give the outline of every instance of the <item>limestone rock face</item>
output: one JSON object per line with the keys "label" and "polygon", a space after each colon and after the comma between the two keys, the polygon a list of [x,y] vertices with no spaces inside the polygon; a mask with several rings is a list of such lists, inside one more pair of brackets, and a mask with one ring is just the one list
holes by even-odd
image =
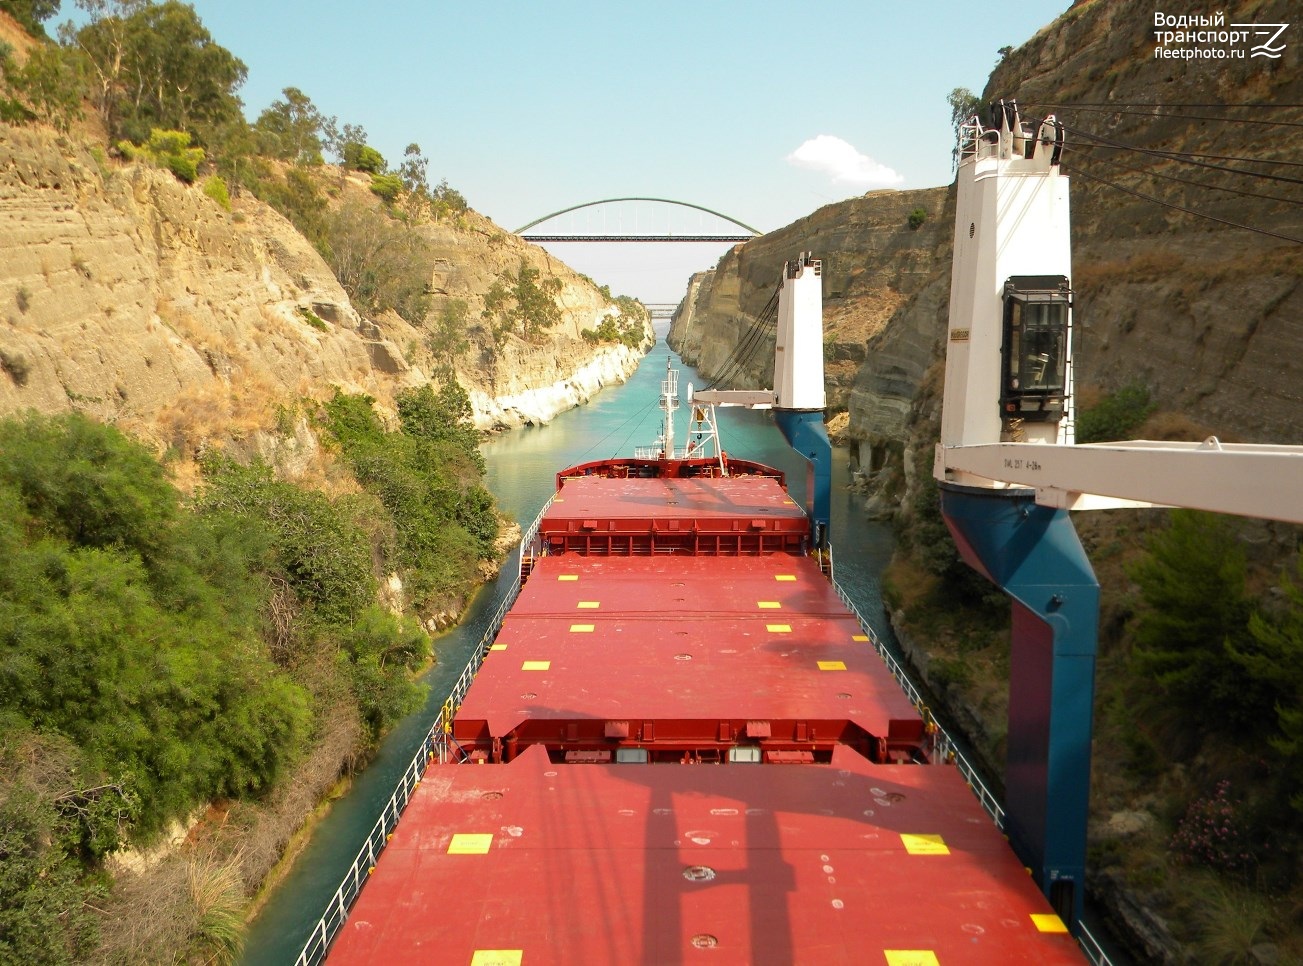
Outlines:
{"label": "limestone rock face", "polygon": [[[620,312],[587,277],[579,275],[542,248],[507,233],[470,212],[471,231],[436,225],[426,231],[437,260],[431,289],[434,295],[430,318],[436,318],[455,302],[464,303],[472,350],[456,362],[458,380],[469,393],[479,428],[511,428],[548,422],[559,413],[587,401],[604,386],[626,380],[654,340],[649,318],[636,322],[643,338],[639,349],[585,341],[583,331],[596,329],[608,317],[620,318]],[[494,335],[490,330],[492,320],[484,318],[485,296],[496,282],[506,284],[519,273],[522,266],[538,272],[540,280],[557,279],[561,286],[554,299],[561,310],[559,322],[546,332],[546,341],[527,340],[516,334]]]}
{"label": "limestone rock face", "polygon": [[[392,313],[381,319],[363,319],[314,247],[274,210],[249,197],[237,198],[233,214],[169,173],[141,166],[111,169],[82,145],[40,128],[0,127],[0,414],[32,409],[55,412],[76,408],[150,438],[160,447],[201,448],[209,440],[247,440],[251,452],[265,450],[280,406],[304,397],[327,398],[334,388],[371,394],[385,406],[400,388],[425,382],[431,360],[418,354],[429,319],[413,327]],[[587,279],[470,211],[461,226],[431,225],[426,230],[439,259],[432,283],[436,312],[451,297],[467,301],[472,322],[479,319],[485,292],[502,274],[525,263],[561,280],[561,321],[536,344],[506,335],[489,360],[475,351],[458,361],[455,371],[477,404],[476,422],[485,426],[544,421],[632,371],[641,353],[589,343],[580,334],[619,310]]]}
{"label": "limestone rock face", "polygon": [[35,128],[6,128],[0,142],[0,377],[0,413],[32,408],[52,412],[73,408],[148,431],[165,443],[185,438],[211,418],[262,413],[272,401],[312,394],[314,386],[338,385],[352,391],[387,393],[410,377],[405,365],[384,373],[372,364],[372,351],[402,355],[377,335],[367,336],[344,291],[310,245],[281,216],[259,204],[243,205],[235,216],[167,173],[138,166],[105,174],[86,150]]}

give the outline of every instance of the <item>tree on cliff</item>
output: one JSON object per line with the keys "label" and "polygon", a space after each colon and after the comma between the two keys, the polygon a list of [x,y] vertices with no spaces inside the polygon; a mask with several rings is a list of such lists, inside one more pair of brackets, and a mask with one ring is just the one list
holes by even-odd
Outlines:
{"label": "tree on cliff", "polygon": [[253,125],[259,150],[263,155],[302,165],[318,165],[322,163],[323,134],[330,119],[325,118],[305,93],[296,87],[287,87],[282,90],[285,99],[275,101],[265,109]]}
{"label": "tree on cliff", "polygon": [[81,51],[94,79],[92,98],[113,140],[144,141],[154,127],[192,132],[201,144],[240,113],[241,105],[236,92],[246,77],[247,67],[227,49],[215,43],[191,6],[174,0],[156,5],[143,0],[77,0],[77,6],[90,15],[89,23],[78,29],[67,23],[59,31],[64,43]]}
{"label": "tree on cliff", "polygon": [[61,0],[0,0],[0,9],[8,13],[26,30],[34,36],[45,36],[44,23],[57,14],[60,10]]}
{"label": "tree on cliff", "polygon": [[529,266],[522,257],[517,273],[508,272],[492,285],[485,297],[485,306],[482,317],[492,325],[495,334],[499,335],[508,332],[517,332],[526,338],[532,338],[560,322],[560,309],[555,300],[562,288],[561,280],[554,276],[538,281],[542,272]]}

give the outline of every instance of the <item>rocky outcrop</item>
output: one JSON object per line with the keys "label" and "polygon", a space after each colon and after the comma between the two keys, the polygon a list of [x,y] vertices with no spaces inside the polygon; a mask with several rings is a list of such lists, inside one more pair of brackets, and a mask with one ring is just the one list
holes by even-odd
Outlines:
{"label": "rocky outcrop", "polygon": [[[199,190],[148,166],[114,166],[82,144],[40,128],[4,126],[0,144],[0,412],[81,410],[185,453],[219,440],[262,453],[287,434],[281,408],[299,399],[327,397],[334,388],[370,394],[385,406],[399,388],[425,382],[434,362],[422,348],[427,322],[412,326],[391,312],[378,319],[363,318],[314,247],[274,210],[246,195],[228,212]],[[536,344],[505,335],[488,365],[471,352],[455,368],[477,404],[477,424],[507,426],[544,421],[632,371],[639,353],[588,342],[581,333],[617,310],[591,281],[470,211],[455,225],[435,223],[424,229],[437,254],[432,320],[451,297],[468,302],[470,321],[478,321],[484,293],[503,273],[524,263],[559,281],[560,322]]]}
{"label": "rocky outcrop", "polygon": [[[483,429],[511,428],[548,422],[559,413],[585,402],[603,387],[626,380],[654,340],[649,317],[621,320],[619,308],[585,276],[579,275],[538,246],[506,233],[474,213],[467,214],[463,225],[432,225],[425,231],[435,257],[430,318],[435,319],[455,305],[464,313],[472,348],[455,362],[458,380],[469,392],[477,426]],[[518,275],[522,266],[560,284],[555,300],[560,309],[560,321],[547,331],[544,341],[530,341],[513,334],[493,335],[484,316],[485,296],[493,286]],[[609,316],[637,328],[643,338],[639,348],[589,342],[583,336],[584,330],[595,330]]]}
{"label": "rocky outcrop", "polygon": [[[482,389],[471,389],[470,396],[477,426],[482,429],[500,429],[547,423],[556,415],[588,401],[603,388],[624,382],[642,360],[645,350],[618,345],[600,348],[595,356],[575,370],[559,362],[554,354],[543,352],[516,352],[508,366],[516,375],[509,388],[497,387],[493,396]],[[535,356],[532,365],[520,357]]]}
{"label": "rocky outcrop", "polygon": [[184,186],[169,174],[142,167],[103,169],[86,149],[34,128],[6,128],[0,147],[0,413],[32,408],[48,412],[79,408],[98,417],[144,430],[166,444],[190,438],[224,414],[236,435],[253,426],[240,424],[318,386],[339,385],[353,391],[380,392],[414,377],[404,364],[385,374],[372,365],[372,350],[400,358],[402,352],[376,332],[368,335],[341,287],[309,244],[279,215],[262,205],[248,205],[231,215],[198,190]]}

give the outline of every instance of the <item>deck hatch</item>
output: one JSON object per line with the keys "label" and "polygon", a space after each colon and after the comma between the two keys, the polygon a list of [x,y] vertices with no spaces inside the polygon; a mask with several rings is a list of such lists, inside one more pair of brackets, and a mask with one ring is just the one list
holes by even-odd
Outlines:
{"label": "deck hatch", "polygon": [[604,733],[606,738],[628,738],[630,732],[628,720],[624,721],[609,720],[605,722]]}

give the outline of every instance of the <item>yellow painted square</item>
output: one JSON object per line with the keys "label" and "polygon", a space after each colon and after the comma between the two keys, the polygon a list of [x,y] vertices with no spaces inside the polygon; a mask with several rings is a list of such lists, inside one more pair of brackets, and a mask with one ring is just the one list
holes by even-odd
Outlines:
{"label": "yellow painted square", "polygon": [[522,670],[527,671],[546,671],[550,669],[550,661],[530,660],[522,662]]}
{"label": "yellow painted square", "polygon": [[912,855],[947,855],[951,852],[944,843],[942,836],[938,834],[915,834],[901,833],[902,842],[907,852]]}
{"label": "yellow painted square", "polygon": [[797,579],[796,575],[788,574],[779,574],[775,576],[776,581],[783,582],[795,582]]}
{"label": "yellow painted square", "polygon": [[570,627],[570,633],[590,633],[594,631],[595,625],[591,624],[572,624]]}
{"label": "yellow painted square", "polygon": [[596,601],[579,601],[577,605],[579,609],[598,609],[600,606],[600,602]]}
{"label": "yellow painted square", "polygon": [[476,950],[473,954],[470,966],[522,966],[523,950]]}
{"label": "yellow painted square", "polygon": [[579,575],[575,574],[560,574],[557,579],[561,582],[574,581],[579,581]]}
{"label": "yellow painted square", "polygon": [[830,660],[818,661],[818,666],[821,671],[842,671],[846,670],[846,666],[844,662],[839,660],[834,661]]}
{"label": "yellow painted square", "polygon": [[1067,927],[1058,915],[1051,913],[1047,914],[1032,914],[1031,917],[1033,923],[1040,932],[1053,933],[1064,933],[1068,932]]}
{"label": "yellow painted square", "polygon": [[767,624],[766,627],[767,631],[771,633],[791,633],[791,627],[787,624]]}
{"label": "yellow painted square", "polygon": [[505,651],[509,645],[505,644],[494,644],[490,646],[490,651]]}
{"label": "yellow painted square", "polygon": [[884,950],[887,966],[939,966],[939,960],[932,950]]}
{"label": "yellow painted square", "polygon": [[866,635],[858,634],[852,636],[852,640],[858,642],[866,642],[871,639]]}
{"label": "yellow painted square", "polygon": [[758,601],[757,605],[759,609],[781,609],[781,605],[780,602],[774,601]]}
{"label": "yellow painted square", "polygon": [[446,854],[460,854],[464,855],[479,854],[486,854],[490,849],[493,839],[493,833],[454,833]]}

